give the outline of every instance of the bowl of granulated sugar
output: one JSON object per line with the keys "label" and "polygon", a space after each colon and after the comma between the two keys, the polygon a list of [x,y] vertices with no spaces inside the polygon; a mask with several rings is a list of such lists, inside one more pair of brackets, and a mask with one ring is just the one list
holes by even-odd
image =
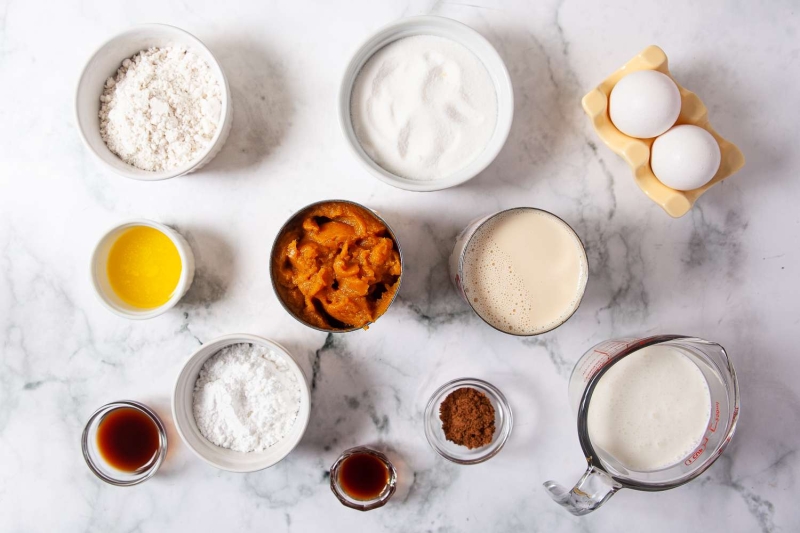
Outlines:
{"label": "bowl of granulated sugar", "polygon": [[230,88],[222,68],[210,50],[197,38],[178,28],[161,24],[144,24],[129,29],[113,37],[97,49],[89,59],[78,81],[75,98],[75,117],[80,135],[86,147],[104,167],[120,175],[137,180],[154,181],[180,176],[198,170],[214,158],[227,140],[232,121]]}
{"label": "bowl of granulated sugar", "polygon": [[248,334],[232,334],[209,341],[194,352],[184,365],[177,378],[172,399],[172,409],[175,426],[182,440],[194,454],[207,463],[223,470],[235,472],[254,472],[274,465],[287,456],[300,441],[307,427],[310,415],[310,395],[305,374],[286,349],[274,341]]}
{"label": "bowl of granulated sugar", "polygon": [[513,90],[509,74],[501,57],[489,42],[475,30],[457,21],[435,16],[424,16],[401,19],[377,31],[356,50],[343,75],[338,99],[339,121],[348,146],[365,169],[383,182],[399,188],[415,191],[432,191],[457,186],[481,173],[498,155],[508,137],[513,117]]}

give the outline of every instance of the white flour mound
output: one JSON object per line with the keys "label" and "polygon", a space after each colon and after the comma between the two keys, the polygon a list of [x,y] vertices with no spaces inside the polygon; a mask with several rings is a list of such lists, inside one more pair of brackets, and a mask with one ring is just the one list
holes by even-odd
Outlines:
{"label": "white flour mound", "polygon": [[221,112],[221,90],[219,82],[206,61],[182,47],[167,47],[147,49],[124,61],[114,77],[108,78],[100,100],[100,134],[109,149],[127,163],[144,170],[153,171],[170,170],[190,163],[207,147],[217,130]]}
{"label": "white flour mound", "polygon": [[267,347],[249,344],[235,344],[224,348],[207,360],[200,371],[193,393],[193,411],[195,420],[202,435],[217,446],[242,452],[263,451],[283,439],[291,430],[298,415],[301,401],[301,389],[296,375],[284,359]]}

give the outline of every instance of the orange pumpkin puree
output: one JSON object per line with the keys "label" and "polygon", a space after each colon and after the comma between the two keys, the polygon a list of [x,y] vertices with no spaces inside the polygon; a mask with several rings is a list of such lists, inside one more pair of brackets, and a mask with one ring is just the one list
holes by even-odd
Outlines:
{"label": "orange pumpkin puree", "polygon": [[372,213],[356,205],[340,202],[331,202],[314,206],[286,228],[277,241],[272,259],[272,273],[281,299],[298,317],[310,324],[323,329],[336,330],[366,327],[384,313],[393,299],[400,285],[401,269],[399,252],[388,230]]}

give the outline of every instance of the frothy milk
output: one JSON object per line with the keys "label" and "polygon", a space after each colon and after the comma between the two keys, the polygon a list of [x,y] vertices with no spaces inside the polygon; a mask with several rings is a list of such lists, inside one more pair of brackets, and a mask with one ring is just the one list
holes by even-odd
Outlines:
{"label": "frothy milk", "polygon": [[698,447],[709,422],[711,407],[709,387],[699,367],[676,347],[655,345],[643,348],[614,364],[599,380],[590,400],[587,422],[590,440],[594,446],[606,452],[630,469],[643,472],[661,469],[682,461]]}
{"label": "frothy milk", "polygon": [[566,223],[550,213],[534,209],[521,208],[503,212],[483,224],[471,239],[464,256],[462,285],[467,298],[477,313],[496,328],[509,333],[527,335],[548,331],[564,322],[575,310],[579,304],[588,279],[588,267],[585,252],[579,238]]}

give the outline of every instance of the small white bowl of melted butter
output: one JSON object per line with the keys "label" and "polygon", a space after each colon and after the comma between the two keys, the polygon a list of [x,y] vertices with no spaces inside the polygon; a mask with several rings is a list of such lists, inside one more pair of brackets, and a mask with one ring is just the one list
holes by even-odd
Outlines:
{"label": "small white bowl of melted butter", "polygon": [[90,280],[100,303],[110,311],[124,318],[135,320],[150,319],[165,313],[176,305],[191,287],[195,272],[195,259],[190,245],[178,232],[166,225],[147,219],[132,219],[118,224],[107,231],[97,242],[90,263]]}

